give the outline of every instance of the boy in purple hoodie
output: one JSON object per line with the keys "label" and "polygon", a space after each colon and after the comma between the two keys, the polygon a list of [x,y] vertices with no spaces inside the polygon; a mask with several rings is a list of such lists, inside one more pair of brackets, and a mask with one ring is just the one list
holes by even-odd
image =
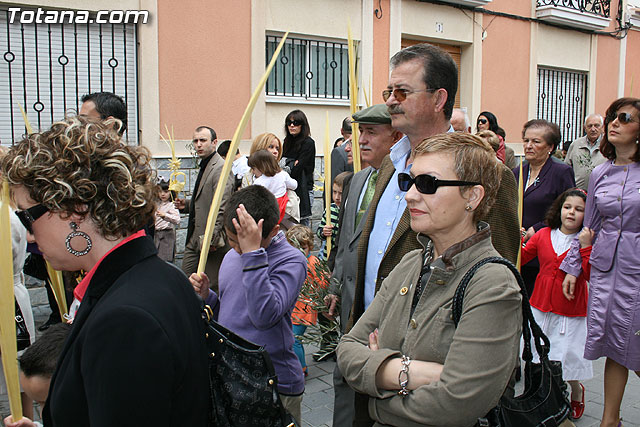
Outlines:
{"label": "boy in purple hoodie", "polygon": [[244,338],[265,347],[273,362],[278,379],[278,390],[285,408],[295,419],[297,424],[301,425],[301,403],[304,390],[304,378],[300,363],[293,350],[294,337],[292,330],[291,315],[306,276],[307,263],[303,254],[288,243],[283,232],[279,230],[279,209],[275,196],[264,187],[253,185],[235,192],[230,199],[224,214],[224,223],[229,245],[234,249],[225,255],[219,271],[219,294],[209,289],[209,280],[205,274],[192,273],[190,280],[195,290],[215,310],[217,303],[218,322]]}

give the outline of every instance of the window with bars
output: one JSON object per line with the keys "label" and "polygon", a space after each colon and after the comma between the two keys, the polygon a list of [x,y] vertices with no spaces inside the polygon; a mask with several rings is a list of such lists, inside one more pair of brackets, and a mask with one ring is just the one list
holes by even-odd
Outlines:
{"label": "window with bars", "polygon": [[[330,99],[349,100],[348,53],[348,47],[347,43],[332,42],[293,38],[287,38],[277,62],[266,83],[265,90],[267,95],[287,97],[300,97],[308,99]],[[268,63],[281,40],[281,36],[268,36],[266,38],[266,59]]]}
{"label": "window with bars", "polygon": [[558,125],[562,134],[562,141],[572,141],[583,135],[583,121],[585,117],[587,86],[587,74],[582,72],[567,71],[538,67],[537,94],[537,118],[547,120]]}
{"label": "window with bars", "polygon": [[138,144],[136,24],[33,24],[9,23],[8,6],[0,6],[0,118],[0,139],[4,145],[19,141],[26,132],[19,105],[24,108],[31,124],[35,130],[46,130],[52,122],[65,118],[65,114],[74,114],[79,110],[82,95],[94,92],[106,91],[115,93],[124,99],[128,109],[128,129],[124,136],[131,144]]}

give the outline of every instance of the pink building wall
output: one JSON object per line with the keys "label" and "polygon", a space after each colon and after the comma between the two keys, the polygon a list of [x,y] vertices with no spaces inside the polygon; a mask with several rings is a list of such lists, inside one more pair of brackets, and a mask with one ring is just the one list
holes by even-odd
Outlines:
{"label": "pink building wall", "polygon": [[[164,130],[164,123],[174,127],[176,139],[191,139],[193,131],[198,125],[211,125],[222,139],[231,137],[251,95],[251,1],[192,0],[188,2],[158,1],[158,28],[160,125]],[[244,137],[249,138],[251,133],[247,130]]]}

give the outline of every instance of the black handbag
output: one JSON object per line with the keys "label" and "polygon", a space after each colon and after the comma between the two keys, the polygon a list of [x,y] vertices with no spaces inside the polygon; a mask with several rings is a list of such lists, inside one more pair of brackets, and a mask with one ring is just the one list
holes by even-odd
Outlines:
{"label": "black handbag", "polygon": [[[498,257],[489,257],[478,262],[465,274],[457,288],[453,299],[452,308],[453,320],[456,328],[461,317],[464,294],[471,278],[479,268],[488,263],[495,263],[502,264],[508,267],[517,279],[522,297],[523,327],[522,327],[524,346],[522,357],[525,362],[524,375],[524,391],[522,395],[513,398],[503,395],[497,405],[486,416],[478,419],[477,426],[488,427],[529,427],[540,426],[551,427],[560,425],[570,414],[570,405],[566,392],[566,385],[562,378],[562,364],[557,361],[549,361],[548,357],[550,346],[550,341],[535,321],[522,277],[514,265],[508,260]],[[532,363],[531,336],[532,337],[541,363]]]}
{"label": "black handbag", "polygon": [[291,427],[295,425],[291,416],[285,409],[277,391],[277,377],[272,363],[268,354],[264,348],[243,338],[224,327],[214,320],[213,311],[207,304],[203,309],[203,319],[205,323],[207,349],[209,353],[209,374],[210,396],[209,426],[229,427],[242,426]]}
{"label": "black handbag", "polygon": [[30,339],[30,335],[23,317],[20,307],[15,300],[15,314],[16,328],[17,348],[17,352],[25,349],[31,344]]}

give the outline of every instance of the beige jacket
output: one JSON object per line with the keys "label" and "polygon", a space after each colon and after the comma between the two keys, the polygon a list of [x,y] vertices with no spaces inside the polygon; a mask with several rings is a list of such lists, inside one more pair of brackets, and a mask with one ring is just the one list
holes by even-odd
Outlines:
{"label": "beige jacket", "polygon": [[[456,330],[451,319],[451,305],[455,290],[463,275],[477,262],[489,256],[499,256],[491,244],[489,226],[481,221],[478,233],[448,249],[443,256],[432,263],[432,273],[414,312],[413,318],[409,319],[412,299],[422,263],[422,249],[407,253],[387,278],[372,303],[350,332],[342,338],[337,350],[339,368],[347,381],[355,390],[369,395],[369,414],[376,422],[377,426],[388,425],[408,427],[417,426],[471,426],[494,406],[505,391],[516,363],[522,322],[521,299],[518,285],[513,275],[505,266],[494,264],[485,265],[475,274],[465,293],[462,317]],[[378,369],[386,359],[399,357],[403,354],[415,360],[429,361],[445,364],[440,381],[419,388],[403,398],[394,391],[380,390],[375,386],[375,376]],[[371,351],[368,347],[368,334],[379,328],[379,351]],[[419,235],[420,244],[426,245],[428,238]]]}

